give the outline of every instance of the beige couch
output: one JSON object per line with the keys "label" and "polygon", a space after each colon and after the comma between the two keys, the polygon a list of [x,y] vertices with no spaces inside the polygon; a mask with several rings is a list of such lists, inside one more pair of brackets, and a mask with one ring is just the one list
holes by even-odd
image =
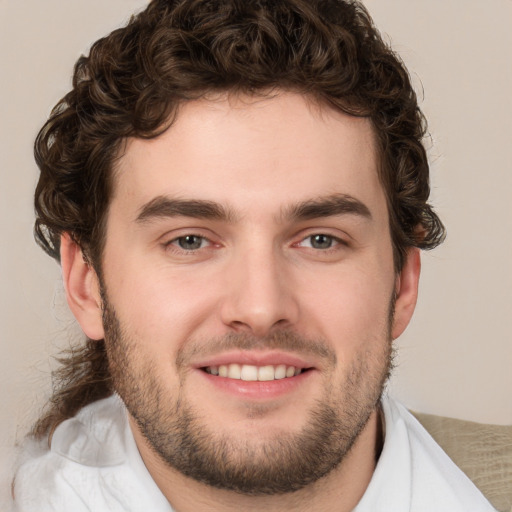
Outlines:
{"label": "beige couch", "polygon": [[444,450],[475,484],[495,507],[501,512],[512,512],[512,425],[508,426],[490,425],[413,412],[416,417]]}

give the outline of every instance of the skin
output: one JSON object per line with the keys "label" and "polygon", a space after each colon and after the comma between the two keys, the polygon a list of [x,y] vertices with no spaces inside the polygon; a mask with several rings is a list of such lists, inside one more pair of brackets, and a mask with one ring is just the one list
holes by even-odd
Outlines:
{"label": "skin", "polygon": [[[254,497],[214,488],[187,477],[166,464],[147,441],[133,416],[130,423],[142,458],[155,481],[177,511],[240,510],[350,510],[358,503],[372,476],[381,442],[379,409],[374,404],[375,387],[386,374],[390,344],[406,328],[415,307],[420,266],[418,250],[411,248],[399,276],[394,271],[386,198],[377,173],[378,162],[371,123],[316,104],[304,96],[283,92],[268,99],[222,96],[183,104],[175,124],[156,140],[129,140],[115,170],[115,189],[108,212],[106,244],[102,262],[103,277],[109,301],[130,344],[129,365],[140,378],[151,367],[152,383],[173,398],[177,394],[196,411],[207,432],[252,445],[254,452],[280,434],[296,435],[308,422],[315,404],[334,394],[333,403],[340,415],[347,401],[346,380],[358,370],[371,416],[342,462],[326,476],[294,493]],[[104,339],[100,286],[94,270],[85,263],[79,249],[66,234],[62,241],[62,266],[68,301],[84,332],[92,339]],[[284,385],[279,380],[264,385],[231,380],[221,385],[199,368],[212,362],[261,362],[266,359],[294,361],[310,370]],[[214,342],[230,334],[241,334],[262,341],[280,332],[292,332],[306,339],[318,339],[334,356],[334,361],[301,349],[255,346],[245,349],[222,349]],[[221,207],[227,215],[202,217],[175,214],[172,200],[207,201]],[[334,214],[316,213],[311,217],[297,215],[298,205],[333,201],[333,197],[364,206]],[[199,236],[200,247],[191,251],[180,246],[187,235]],[[391,297],[396,296],[393,319],[389,319]]]}

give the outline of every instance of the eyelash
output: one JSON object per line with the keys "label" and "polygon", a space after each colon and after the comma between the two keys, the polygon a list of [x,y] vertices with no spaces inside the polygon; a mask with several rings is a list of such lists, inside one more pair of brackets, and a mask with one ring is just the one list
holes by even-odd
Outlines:
{"label": "eyelash", "polygon": [[[323,232],[317,232],[309,235],[303,238],[292,246],[295,247],[304,247],[319,253],[328,254],[335,252],[340,249],[340,246],[348,246],[347,242],[340,238]],[[188,233],[175,238],[163,244],[166,250],[172,250],[181,254],[193,254],[203,249],[207,249],[212,247],[213,243],[209,238],[198,234]],[[188,249],[181,246],[181,242],[188,238],[192,238],[199,239],[200,245],[197,247]],[[322,237],[327,240],[330,246],[323,248],[313,247],[313,239],[317,238]],[[309,240],[311,245],[304,246],[303,243]],[[202,244],[208,244],[205,246]]]}
{"label": "eyelash", "polygon": [[[312,249],[327,253],[331,251],[339,249],[339,245],[348,245],[345,241],[336,236],[325,233],[320,232],[309,235],[296,244],[297,246],[301,246],[305,241],[310,240],[311,244],[307,247]],[[327,238],[330,245],[324,248],[313,247],[313,239],[317,238],[322,237],[326,240]]]}
{"label": "eyelash", "polygon": [[[184,235],[174,238],[164,244],[166,249],[172,249],[179,252],[184,253],[194,253],[200,250],[206,248],[202,246],[204,242],[208,243],[208,248],[214,243],[206,237],[198,234],[190,233]],[[193,238],[200,239],[200,246],[196,248],[188,249],[180,246],[180,242],[188,238]]]}

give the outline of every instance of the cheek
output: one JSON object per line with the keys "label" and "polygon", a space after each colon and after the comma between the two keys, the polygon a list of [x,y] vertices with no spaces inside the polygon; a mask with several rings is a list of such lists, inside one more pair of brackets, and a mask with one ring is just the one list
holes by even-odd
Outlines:
{"label": "cheek", "polygon": [[323,336],[337,345],[339,349],[347,352],[360,349],[363,344],[373,344],[377,340],[387,339],[389,331],[389,316],[393,291],[393,279],[389,279],[390,273],[376,272],[369,273],[356,268],[351,268],[346,271],[332,272],[326,280],[322,291],[304,293],[302,302],[304,314],[304,318],[309,318],[309,322],[316,324],[315,329]]}
{"label": "cheek", "polygon": [[219,295],[215,281],[201,275],[197,272],[173,271],[152,264],[145,269],[140,265],[135,264],[129,265],[125,263],[123,267],[111,268],[107,284],[108,296],[125,330],[133,337],[144,340],[148,345],[173,345],[176,349],[214,314]]}

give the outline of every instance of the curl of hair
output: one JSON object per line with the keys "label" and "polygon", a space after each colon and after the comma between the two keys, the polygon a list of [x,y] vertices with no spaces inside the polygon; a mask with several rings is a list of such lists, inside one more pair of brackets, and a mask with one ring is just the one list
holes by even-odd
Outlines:
{"label": "curl of hair", "polygon": [[110,396],[113,391],[104,343],[88,339],[83,346],[72,348],[64,352],[56,359],[61,365],[53,374],[55,390],[45,410],[32,429],[31,434],[36,437],[42,437],[48,433],[50,439],[56,427],[63,421],[75,415],[82,406]]}
{"label": "curl of hair", "polygon": [[[373,123],[380,155],[380,178],[387,196],[396,269],[400,270],[408,247],[433,248],[445,238],[443,225],[428,203],[429,192],[429,169],[425,150],[422,144],[426,126],[407,72],[401,61],[383,41],[364,7],[359,2],[347,0],[153,0],[145,10],[132,18],[126,27],[116,30],[93,45],[88,56],[82,56],[75,65],[72,89],[57,105],[35,141],[35,157],[41,173],[35,196],[36,221],[35,234],[38,242],[47,253],[59,260],[60,235],[66,232],[71,235],[100,275],[105,232],[105,219],[112,188],[116,160],[122,153],[124,141],[130,137],[154,138],[171,126],[181,103],[223,91],[266,95],[281,89],[302,93],[351,115],[369,117]],[[96,378],[83,386],[83,392],[70,395],[57,404],[61,420],[92,400]],[[81,369],[83,362],[75,358],[70,363]],[[94,352],[91,345],[84,358],[90,358]]]}

